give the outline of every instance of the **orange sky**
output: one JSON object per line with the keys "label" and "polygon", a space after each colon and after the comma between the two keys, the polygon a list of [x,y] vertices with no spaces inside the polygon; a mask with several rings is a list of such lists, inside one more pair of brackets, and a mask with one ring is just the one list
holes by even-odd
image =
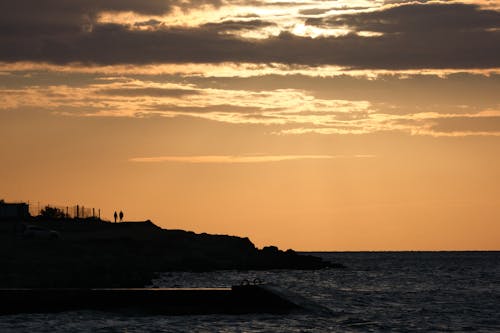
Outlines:
{"label": "orange sky", "polygon": [[[9,32],[0,34],[0,41],[9,47],[0,52],[0,199],[67,205],[80,204],[101,209],[104,217],[110,219],[114,210],[124,210],[126,220],[151,220],[162,227],[249,237],[258,247],[273,244],[283,249],[310,250],[500,250],[500,51],[500,14],[495,2],[433,4],[360,2],[315,1],[281,5],[264,1],[234,4],[221,2],[216,7],[207,0],[204,6],[173,1],[168,6],[146,1],[96,7],[91,15],[85,12],[81,1],[74,1],[75,8],[49,7],[30,0],[22,0],[35,12],[10,10]],[[55,19],[37,21],[36,11]],[[31,38],[21,31],[33,29]],[[410,49],[423,40],[420,50]],[[434,22],[430,13],[435,13],[440,19]]]}

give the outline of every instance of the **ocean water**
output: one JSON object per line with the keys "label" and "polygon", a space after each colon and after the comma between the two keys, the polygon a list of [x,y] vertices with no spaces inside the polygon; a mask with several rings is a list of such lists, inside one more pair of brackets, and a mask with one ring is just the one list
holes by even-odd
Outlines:
{"label": "ocean water", "polygon": [[328,314],[322,311],[300,312],[287,315],[254,314],[242,315],[162,316],[127,315],[93,311],[75,311],[52,314],[28,314],[0,316],[0,332],[209,332],[500,332],[500,252],[396,252],[366,253],[322,253],[318,254],[326,259],[345,264],[348,268],[340,270],[296,271],[223,271],[204,273],[164,273],[153,284],[160,287],[228,287],[244,280],[258,278],[277,285],[329,309]]}

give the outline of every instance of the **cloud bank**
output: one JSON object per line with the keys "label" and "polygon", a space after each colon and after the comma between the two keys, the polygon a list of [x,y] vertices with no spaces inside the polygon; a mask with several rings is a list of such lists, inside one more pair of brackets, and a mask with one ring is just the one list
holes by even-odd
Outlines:
{"label": "cloud bank", "polygon": [[269,134],[281,135],[318,134],[341,135],[363,135],[391,132],[430,136],[498,136],[500,132],[498,91],[500,87],[500,9],[489,2],[417,1],[356,2],[312,0],[301,2],[285,2],[250,0],[227,1],[221,0],[188,1],[174,0],[74,0],[20,0],[0,2],[0,110],[37,109],[52,115],[85,117],[178,118],[240,126],[258,126]]}
{"label": "cloud bank", "polygon": [[[326,11],[320,15],[294,14],[278,27],[274,21],[280,19],[263,11],[254,18],[231,16],[196,26],[185,26],[155,21],[150,17],[167,17],[174,10],[190,11],[207,5],[220,11],[228,6],[229,2],[211,1],[71,1],[54,0],[48,1],[23,0],[19,1],[4,1],[0,6],[0,61],[12,62],[27,61],[61,64],[75,63],[107,65],[121,64],[182,63],[219,63],[228,62],[300,64],[310,66],[333,65],[351,68],[391,69],[434,68],[500,68],[500,12],[477,5],[458,3],[408,3],[372,8],[370,12],[362,9],[346,14],[341,10]],[[131,12],[141,16],[139,21],[109,23],[100,20],[103,13],[110,12]],[[271,28],[275,31],[266,35],[262,30]],[[307,29],[315,29],[315,35]],[[251,38],[252,34],[261,38]]]}

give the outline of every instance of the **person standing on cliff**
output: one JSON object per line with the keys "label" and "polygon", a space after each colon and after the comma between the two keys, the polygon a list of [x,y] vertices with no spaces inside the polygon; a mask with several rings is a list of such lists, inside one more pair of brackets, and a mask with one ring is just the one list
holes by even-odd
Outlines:
{"label": "person standing on cliff", "polygon": [[114,222],[116,223],[117,222],[117,218],[118,216],[116,210],[114,213]]}
{"label": "person standing on cliff", "polygon": [[124,215],[122,211],[121,210],[119,214],[120,220],[121,223],[123,221],[123,217]]}

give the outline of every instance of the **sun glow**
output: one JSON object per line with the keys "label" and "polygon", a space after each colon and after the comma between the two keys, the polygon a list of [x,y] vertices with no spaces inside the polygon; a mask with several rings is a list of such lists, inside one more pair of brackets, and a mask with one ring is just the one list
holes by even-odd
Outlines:
{"label": "sun glow", "polygon": [[498,1],[270,0],[150,0],[46,1],[2,1],[0,13],[2,29],[0,61],[0,169],[2,193],[16,199],[33,198],[47,202],[83,201],[109,212],[123,207],[131,220],[149,219],[166,228],[247,236],[257,244],[304,250],[459,250],[499,249],[500,166],[500,78]]}

